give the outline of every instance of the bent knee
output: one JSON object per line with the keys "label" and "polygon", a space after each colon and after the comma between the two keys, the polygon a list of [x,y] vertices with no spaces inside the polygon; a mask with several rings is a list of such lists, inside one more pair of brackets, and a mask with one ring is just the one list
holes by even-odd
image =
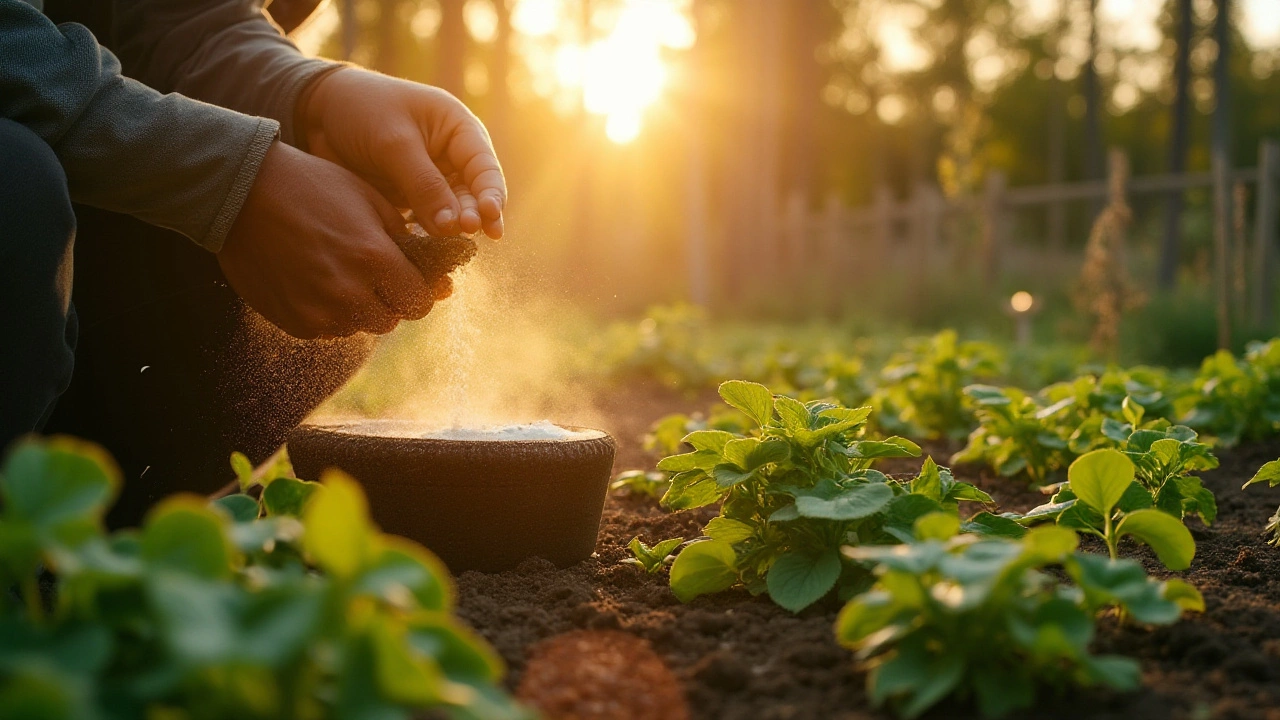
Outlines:
{"label": "bent knee", "polygon": [[[0,224],[8,232],[0,233],[0,238],[27,248],[37,245],[67,245],[74,232],[75,222],[65,173],[52,148],[33,132],[22,125],[11,120],[0,118]],[[0,252],[11,249],[0,245]]]}

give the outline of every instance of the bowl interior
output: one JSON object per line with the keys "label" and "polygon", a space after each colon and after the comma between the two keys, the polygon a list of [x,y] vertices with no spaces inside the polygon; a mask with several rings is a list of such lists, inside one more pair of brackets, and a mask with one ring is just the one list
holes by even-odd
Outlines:
{"label": "bowl interior", "polygon": [[437,425],[409,420],[387,419],[368,419],[353,421],[315,423],[314,427],[345,435],[387,438],[410,441],[435,441],[501,443],[552,442],[578,441],[607,437],[603,431],[573,426],[562,426],[547,421],[475,427],[463,427],[443,428]]}

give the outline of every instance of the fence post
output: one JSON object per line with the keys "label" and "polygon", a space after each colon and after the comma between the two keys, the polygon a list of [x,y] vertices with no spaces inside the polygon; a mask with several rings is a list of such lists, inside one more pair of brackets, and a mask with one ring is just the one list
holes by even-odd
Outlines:
{"label": "fence post", "polygon": [[1263,140],[1259,150],[1258,177],[1256,189],[1256,204],[1252,294],[1253,318],[1258,327],[1270,329],[1274,302],[1274,281],[1272,275],[1275,260],[1274,253],[1280,217],[1278,204],[1280,192],[1280,142],[1273,140]]}
{"label": "fence post", "polygon": [[836,315],[842,310],[842,281],[849,271],[845,264],[845,260],[848,255],[844,234],[844,209],[838,196],[834,192],[827,195],[821,218],[821,249],[818,255],[825,267],[823,275],[828,305]]}
{"label": "fence post", "polygon": [[1004,198],[1007,187],[1007,179],[1003,171],[993,170],[987,174],[984,183],[984,193],[982,203],[983,226],[982,241],[982,261],[984,278],[990,284],[998,278],[1000,266],[1000,257],[1003,243],[1005,204]]}
{"label": "fence post", "polygon": [[1214,274],[1218,348],[1230,350],[1232,333],[1230,303],[1231,299],[1230,246],[1231,201],[1228,158],[1220,151],[1214,153],[1212,160],[1214,211]]}
{"label": "fence post", "polygon": [[941,195],[934,184],[922,182],[916,185],[912,202],[913,208],[911,223],[917,261],[921,267],[933,268],[937,264],[941,218]]}
{"label": "fence post", "polygon": [[893,224],[894,199],[889,186],[881,185],[875,189],[874,206],[877,262],[885,262],[893,245],[894,228]]}
{"label": "fence post", "polygon": [[803,193],[793,190],[787,197],[784,209],[783,246],[779,257],[780,267],[784,277],[793,280],[803,277],[807,257],[805,240],[808,231],[807,204]]}

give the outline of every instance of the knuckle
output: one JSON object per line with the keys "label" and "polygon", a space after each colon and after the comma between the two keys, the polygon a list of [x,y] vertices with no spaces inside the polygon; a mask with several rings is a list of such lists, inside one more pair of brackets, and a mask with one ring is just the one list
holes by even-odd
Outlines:
{"label": "knuckle", "polygon": [[439,172],[432,169],[422,169],[416,173],[413,180],[415,188],[424,194],[433,195],[439,195],[449,190],[449,183]]}

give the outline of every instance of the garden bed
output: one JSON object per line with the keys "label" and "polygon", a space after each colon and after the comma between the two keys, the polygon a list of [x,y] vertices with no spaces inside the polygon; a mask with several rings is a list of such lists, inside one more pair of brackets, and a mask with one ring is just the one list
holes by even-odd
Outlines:
{"label": "garden bed", "polygon": [[[832,629],[840,604],[832,596],[796,615],[743,591],[724,592],[683,605],[670,593],[665,572],[651,576],[624,562],[627,542],[637,535],[647,542],[678,536],[691,540],[715,513],[713,508],[670,514],[650,499],[613,495],[608,499],[594,558],[564,570],[535,558],[504,574],[464,573],[459,579],[460,615],[492,643],[510,665],[509,687],[520,687],[531,652],[543,641],[576,630],[619,630],[646,640],[682,685],[691,718],[856,718],[889,716],[871,708],[850,652],[836,644]],[[1142,662],[1144,686],[1129,695],[1094,689],[1045,700],[1025,717],[1200,718],[1280,718],[1280,550],[1266,544],[1260,532],[1277,504],[1275,492],[1239,488],[1263,462],[1280,457],[1280,440],[1222,452],[1222,467],[1203,474],[1204,483],[1219,497],[1220,517],[1211,529],[1190,521],[1198,546],[1194,564],[1182,576],[1203,591],[1207,609],[1172,626],[1151,629],[1121,625],[1109,617],[1100,621],[1097,651],[1128,655]],[[1045,500],[1019,480],[993,478],[972,468],[957,468],[957,477],[980,485],[1006,510],[1024,511]],[[632,441],[638,421],[633,411],[612,427],[622,444],[618,469],[634,466],[642,459]],[[967,717],[977,715],[971,707],[945,702],[925,717]],[[1142,560],[1152,575],[1168,575],[1149,552],[1131,545],[1126,550]],[[619,692],[645,693],[643,683],[620,677]],[[618,711],[592,714],[588,708],[581,717],[616,717]],[[617,697],[618,707],[646,707]],[[925,448],[944,460],[946,448]],[[650,397],[645,409],[667,404]],[[665,717],[636,711],[635,717]]]}

